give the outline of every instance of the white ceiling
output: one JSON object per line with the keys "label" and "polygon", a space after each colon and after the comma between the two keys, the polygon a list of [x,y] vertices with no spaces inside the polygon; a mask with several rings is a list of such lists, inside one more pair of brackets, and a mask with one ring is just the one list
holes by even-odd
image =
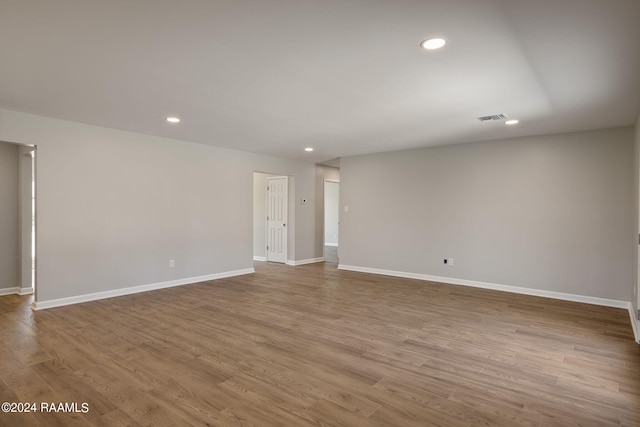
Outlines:
{"label": "white ceiling", "polygon": [[[315,162],[350,155],[434,145],[632,125],[640,112],[640,0],[127,0],[0,0],[0,107],[96,125]],[[420,49],[419,42],[433,35],[443,36],[450,42],[443,50],[431,52]],[[511,128],[500,122],[479,122],[475,117],[503,113],[522,122]],[[183,118],[178,126],[164,122],[168,114]],[[303,152],[305,146],[314,146],[314,153]]]}

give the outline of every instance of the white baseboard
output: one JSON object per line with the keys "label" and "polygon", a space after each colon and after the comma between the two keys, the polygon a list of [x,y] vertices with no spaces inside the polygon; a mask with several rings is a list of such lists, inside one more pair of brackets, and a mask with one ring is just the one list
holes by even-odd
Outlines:
{"label": "white baseboard", "polygon": [[69,305],[126,295],[179,286],[218,279],[250,274],[256,271],[252,268],[239,270],[181,279],[131,287],[69,297],[42,301],[35,301],[33,304],[33,310],[39,310]]}
{"label": "white baseboard", "polygon": [[292,266],[297,266],[314,263],[323,262],[324,262],[324,257],[318,257],[320,258],[315,258],[303,260],[296,260],[298,261],[292,260],[288,260],[287,259],[286,264]]}
{"label": "white baseboard", "polygon": [[445,277],[395,271],[339,264],[337,269],[398,277],[437,282],[448,284],[467,286],[486,289],[543,297],[562,300],[585,303],[603,306],[628,309],[630,303],[626,301],[617,300],[572,294],[528,288],[497,284]]}
{"label": "white baseboard", "polygon": [[253,260],[256,261],[264,261],[262,262],[266,261],[266,257],[258,256],[253,256]]}
{"label": "white baseboard", "polygon": [[34,292],[34,288],[32,287],[23,287],[25,288],[17,287],[12,287],[14,288],[10,288],[0,289],[0,296],[16,294],[14,295],[26,295],[33,294]]}
{"label": "white baseboard", "polygon": [[324,246],[334,247],[338,247],[338,244],[336,243],[324,243]]}
{"label": "white baseboard", "polygon": [[629,301],[628,305],[628,309],[632,326],[634,335],[635,341],[640,344],[640,334],[639,336],[640,330],[639,332],[640,326],[640,322],[636,313],[634,311],[633,306]]}
{"label": "white baseboard", "polygon": [[8,288],[0,289],[0,296],[11,295],[15,294],[19,294],[20,290],[20,288],[18,287],[11,287],[13,288]]}

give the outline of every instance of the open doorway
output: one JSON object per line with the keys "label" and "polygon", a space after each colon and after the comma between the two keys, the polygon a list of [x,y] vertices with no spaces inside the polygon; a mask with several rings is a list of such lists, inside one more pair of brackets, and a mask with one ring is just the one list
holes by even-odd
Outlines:
{"label": "open doorway", "polygon": [[339,182],[326,180],[324,182],[324,256],[326,262],[334,263],[338,263],[339,222]]}
{"label": "open doorway", "polygon": [[35,173],[36,147],[24,146],[20,146],[20,196],[21,200],[20,205],[20,225],[21,229],[20,234],[21,246],[21,294],[30,293],[34,293],[36,284],[36,188]]}
{"label": "open doorway", "polygon": [[36,252],[36,196],[35,173],[36,147],[6,142],[0,142],[0,295],[16,294],[23,295],[34,293],[36,284],[36,264],[35,260]]}

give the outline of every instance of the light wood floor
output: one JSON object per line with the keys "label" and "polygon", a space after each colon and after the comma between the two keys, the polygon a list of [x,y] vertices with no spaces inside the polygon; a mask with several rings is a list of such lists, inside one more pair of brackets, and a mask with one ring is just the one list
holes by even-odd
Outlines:
{"label": "light wood floor", "polygon": [[191,425],[270,426],[595,426],[640,425],[640,349],[634,342],[627,311],[420,281],[337,271],[335,265],[322,263],[296,267],[256,263],[256,274],[36,312],[29,310],[29,297],[0,297],[0,402],[87,402],[91,410],[86,414],[0,414],[0,426],[117,426],[187,426]]}

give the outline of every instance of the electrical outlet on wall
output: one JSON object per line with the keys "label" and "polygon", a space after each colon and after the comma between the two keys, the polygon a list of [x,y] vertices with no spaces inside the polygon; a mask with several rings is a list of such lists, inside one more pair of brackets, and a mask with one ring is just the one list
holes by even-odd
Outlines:
{"label": "electrical outlet on wall", "polygon": [[170,261],[169,259],[169,268],[174,268],[175,266],[175,260],[171,259]]}

